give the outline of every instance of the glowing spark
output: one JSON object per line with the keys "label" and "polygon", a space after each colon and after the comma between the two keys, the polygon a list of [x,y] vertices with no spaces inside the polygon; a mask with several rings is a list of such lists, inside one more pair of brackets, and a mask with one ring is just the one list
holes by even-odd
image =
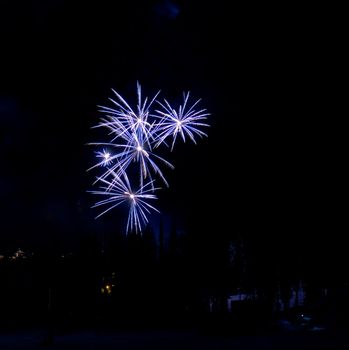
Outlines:
{"label": "glowing spark", "polygon": [[112,162],[111,156],[110,153],[103,149],[103,151],[101,152],[96,152],[96,157],[98,158],[102,158],[102,161],[97,164],[100,166],[107,166],[111,164]]}

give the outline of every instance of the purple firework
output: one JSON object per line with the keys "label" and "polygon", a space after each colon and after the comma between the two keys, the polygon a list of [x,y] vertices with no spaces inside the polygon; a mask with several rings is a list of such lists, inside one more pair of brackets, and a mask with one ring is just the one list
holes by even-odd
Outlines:
{"label": "purple firework", "polygon": [[[137,103],[136,108],[132,108],[120,94],[112,90],[118,100],[110,99],[114,108],[99,106],[99,111],[104,115],[94,128],[104,128],[108,130],[109,140],[105,142],[95,142],[88,144],[101,148],[95,153],[99,161],[88,169],[103,168],[103,173],[96,178],[95,184],[100,183],[100,190],[88,191],[94,194],[102,195],[107,198],[98,202],[93,207],[108,205],[107,209],[100,213],[97,217],[124,203],[129,203],[129,210],[126,231],[133,230],[141,233],[141,227],[149,222],[147,216],[152,211],[159,211],[147,202],[156,198],[154,193],[158,188],[154,186],[157,177],[161,179],[165,185],[169,185],[160,167],[160,163],[174,169],[173,165],[155,152],[161,144],[167,145],[167,140],[170,139],[172,151],[179,134],[184,143],[188,137],[196,144],[195,137],[208,136],[201,128],[210,126],[204,122],[209,114],[205,109],[195,110],[199,100],[189,106],[189,92],[183,94],[183,104],[176,109],[169,104],[166,100],[162,103],[157,100],[160,91],[151,99],[146,98],[142,101],[142,91],[141,86],[137,81]],[[130,175],[138,177],[138,188],[132,192],[129,179]],[[155,101],[161,108],[151,111]]]}

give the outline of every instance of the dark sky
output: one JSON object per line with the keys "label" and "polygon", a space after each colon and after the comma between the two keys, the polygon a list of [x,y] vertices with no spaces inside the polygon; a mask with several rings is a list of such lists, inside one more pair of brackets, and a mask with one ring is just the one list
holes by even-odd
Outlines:
{"label": "dark sky", "polygon": [[164,97],[178,96],[189,89],[211,113],[209,137],[196,146],[189,144],[169,156],[177,168],[168,176],[171,187],[160,195],[159,209],[183,223],[198,222],[216,235],[232,235],[236,232],[245,232],[271,240],[277,237],[294,237],[308,242],[310,247],[321,236],[338,233],[341,229],[343,210],[340,203],[344,180],[344,141],[340,127],[333,122],[340,96],[339,88],[334,86],[332,76],[338,73],[327,48],[331,42],[325,22],[307,9],[277,8],[250,8],[218,2],[184,1],[168,0],[111,2],[53,1],[13,1],[0,2],[1,68],[0,102],[2,162],[0,178],[1,209],[0,242],[3,246],[34,245],[46,240],[47,232],[56,231],[66,242],[89,231],[118,230],[118,210],[96,222],[93,218],[96,212],[90,209],[94,199],[85,192],[91,188],[93,176],[85,171],[91,164],[94,152],[85,143],[93,141],[91,127],[98,122],[97,104],[106,104],[112,87],[129,100],[135,99],[137,79],[149,96],[161,89]]}

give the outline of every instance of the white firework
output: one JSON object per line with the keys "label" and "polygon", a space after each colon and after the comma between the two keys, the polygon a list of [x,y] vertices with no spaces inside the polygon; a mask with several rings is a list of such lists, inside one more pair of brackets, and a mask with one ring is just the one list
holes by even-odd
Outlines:
{"label": "white firework", "polygon": [[126,133],[135,134],[139,137],[141,135],[146,135],[149,142],[152,139],[151,130],[153,126],[148,120],[150,114],[149,109],[156,99],[160,92],[159,90],[152,99],[148,103],[148,96],[142,102],[142,91],[141,86],[137,81],[137,107],[134,111],[123,97],[114,90],[112,89],[118,100],[119,101],[109,98],[109,99],[117,108],[115,109],[103,106],[99,106],[99,111],[103,113],[107,116],[98,126],[107,126],[115,136],[112,141],[118,137],[122,137]]}
{"label": "white firework", "polygon": [[156,112],[160,114],[159,121],[156,125],[156,129],[154,132],[156,135],[156,147],[163,143],[164,143],[167,138],[172,137],[171,151],[172,151],[178,135],[179,134],[184,142],[186,141],[186,137],[188,137],[196,144],[195,136],[203,137],[208,135],[199,129],[202,127],[208,127],[209,125],[203,122],[210,114],[206,112],[206,109],[202,109],[198,111],[194,110],[194,108],[200,101],[200,99],[195,102],[191,107],[187,107],[190,92],[186,93],[188,94],[183,93],[183,105],[180,105],[178,110],[174,109],[165,99],[163,104],[157,101],[163,110],[156,110]]}
{"label": "white firework", "polygon": [[[106,142],[95,142],[88,145],[98,146],[102,151],[95,152],[98,159],[97,163],[88,169],[89,170],[99,167],[105,168],[102,174],[96,178],[94,184],[100,183],[100,190],[88,191],[94,194],[101,195],[107,198],[98,202],[92,207],[108,206],[108,208],[101,212],[97,218],[124,203],[128,203],[129,209],[126,231],[133,230],[141,233],[141,226],[148,222],[147,216],[152,210],[159,211],[147,202],[157,198],[154,193],[158,188],[154,187],[155,176],[160,178],[168,187],[169,185],[158,164],[162,164],[174,169],[173,165],[153,151],[163,144],[167,145],[167,139],[172,139],[171,152],[179,134],[184,143],[188,137],[196,144],[195,137],[203,137],[208,135],[200,129],[209,125],[204,122],[209,114],[203,109],[197,111],[194,109],[201,100],[197,100],[193,105],[188,106],[189,92],[183,94],[183,104],[179,106],[178,110],[172,107],[165,99],[163,104],[156,100],[159,92],[148,102],[147,96],[142,102],[142,91],[140,85],[137,81],[137,105],[134,110],[114,89],[117,100],[110,99],[116,108],[99,106],[99,111],[105,114],[96,128],[107,128],[110,140]],[[136,175],[139,179],[137,191],[132,191],[128,175]],[[163,108],[152,113],[150,109],[155,101]]]}
{"label": "white firework", "polygon": [[148,223],[147,215],[150,214],[151,210],[159,212],[156,208],[148,203],[149,200],[153,200],[158,198],[154,195],[154,191],[158,189],[153,187],[153,181],[148,182],[134,191],[126,174],[119,176],[113,172],[114,180],[111,182],[104,179],[98,179],[102,184],[99,190],[89,191],[90,193],[106,197],[107,198],[97,202],[93,207],[109,206],[95,218],[97,218],[114,208],[124,203],[128,204],[128,216],[126,228],[126,232],[132,231],[141,232],[142,226]]}
{"label": "white firework", "polygon": [[101,158],[103,160],[98,163],[98,164],[105,167],[111,164],[112,163],[111,154],[106,150],[104,148],[102,152],[100,151],[95,152],[97,158]]}
{"label": "white firework", "polygon": [[[114,172],[119,176],[127,171],[127,170],[132,163],[138,163],[140,183],[142,187],[143,181],[148,178],[152,181],[152,173],[157,174],[167,186],[169,186],[167,181],[157,163],[159,161],[172,169],[175,167],[166,160],[152,152],[149,144],[147,135],[140,134],[138,137],[136,133],[130,134],[126,132],[122,135],[122,139],[125,140],[125,143],[90,143],[90,145],[107,146],[110,148],[115,148],[115,153],[111,155],[110,152],[108,158],[109,164],[114,162],[112,166],[106,170],[104,174],[100,178],[104,179]],[[90,170],[94,168],[105,164],[105,159],[103,158],[102,160],[87,170]]]}

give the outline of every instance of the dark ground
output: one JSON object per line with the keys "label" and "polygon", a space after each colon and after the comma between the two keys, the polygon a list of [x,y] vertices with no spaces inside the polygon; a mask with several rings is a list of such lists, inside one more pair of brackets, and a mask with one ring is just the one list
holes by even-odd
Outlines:
{"label": "dark ground", "polygon": [[82,349],[86,350],[95,349],[117,349],[121,350],[128,349],[200,349],[204,350],[213,349],[304,349],[344,349],[348,349],[349,343],[349,335],[344,333],[326,333],[314,334],[297,333],[281,334],[225,336],[219,335],[206,335],[196,331],[160,330],[131,332],[131,331],[114,332],[110,331],[97,332],[88,330],[71,333],[65,333],[55,335],[53,344],[48,346],[43,343],[45,336],[45,331],[41,330],[2,333],[0,336],[0,346],[1,350],[30,349],[40,349],[44,348],[55,349]]}

